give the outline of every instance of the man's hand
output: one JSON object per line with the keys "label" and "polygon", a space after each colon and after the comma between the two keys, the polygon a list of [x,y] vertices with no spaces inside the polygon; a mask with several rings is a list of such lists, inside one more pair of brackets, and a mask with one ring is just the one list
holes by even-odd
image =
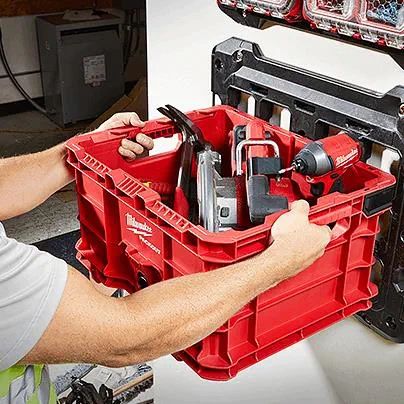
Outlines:
{"label": "man's hand", "polygon": [[326,247],[331,239],[331,229],[327,226],[320,226],[310,223],[308,218],[310,207],[306,201],[301,200],[292,203],[291,210],[280,217],[273,226],[271,234],[274,241],[270,248],[259,256],[265,258],[270,255],[275,255],[278,259],[287,264],[282,270],[280,277],[280,281],[295,275],[302,271],[308,267],[324,254]]}
{"label": "man's hand", "polygon": [[[131,141],[127,139],[123,139],[118,150],[121,155],[129,160],[133,160],[146,151],[152,150],[154,146],[153,140],[149,137],[141,133],[136,136],[136,141]],[[138,115],[133,112],[126,112],[122,113],[118,113],[114,115],[97,128],[93,133],[126,126],[140,127],[144,127],[145,123],[141,121]]]}

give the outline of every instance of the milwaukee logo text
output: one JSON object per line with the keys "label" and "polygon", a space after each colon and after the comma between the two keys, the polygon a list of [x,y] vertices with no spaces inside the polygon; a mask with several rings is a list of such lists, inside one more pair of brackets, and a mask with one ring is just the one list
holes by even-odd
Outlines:
{"label": "milwaukee logo text", "polygon": [[340,156],[336,158],[336,167],[338,167],[351,160],[357,156],[358,154],[358,150],[356,149],[352,149],[348,154],[344,156]]}
{"label": "milwaukee logo text", "polygon": [[130,213],[125,214],[126,220],[126,224],[129,231],[138,236],[140,241],[154,252],[160,255],[162,251],[147,239],[153,236],[153,230],[150,226],[143,222],[140,222],[133,217]]}
{"label": "milwaukee logo text", "polygon": [[145,223],[138,222],[130,213],[126,213],[126,223],[128,227],[128,230],[132,231],[135,234],[140,235],[144,237],[151,237],[152,235],[152,228]]}

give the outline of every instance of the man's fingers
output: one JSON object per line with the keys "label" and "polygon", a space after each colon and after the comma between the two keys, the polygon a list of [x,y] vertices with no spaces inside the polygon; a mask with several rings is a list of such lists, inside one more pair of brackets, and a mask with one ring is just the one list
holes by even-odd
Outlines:
{"label": "man's fingers", "polygon": [[118,150],[119,154],[124,157],[128,159],[132,160],[136,159],[137,155],[137,154],[132,151],[121,146],[120,146]]}
{"label": "man's fingers", "polygon": [[143,153],[144,151],[144,147],[141,145],[135,142],[131,141],[127,139],[123,139],[121,143],[121,146],[126,149],[130,151],[131,151],[137,155],[139,155]]}
{"label": "man's fingers", "polygon": [[137,114],[133,112],[125,112],[123,113],[119,113],[114,115],[113,119],[118,123],[119,122],[121,127],[122,126],[132,126],[143,127],[146,123],[142,122]]}
{"label": "man's fingers", "polygon": [[332,234],[332,229],[328,226],[323,226],[326,232],[330,235]]}
{"label": "man's fingers", "polygon": [[328,244],[330,240],[331,242],[332,232],[332,231],[330,227],[328,226],[322,226],[322,228],[328,239],[327,245]]}
{"label": "man's fingers", "polygon": [[113,129],[118,128],[125,126],[144,127],[145,123],[141,121],[139,117],[136,113],[132,112],[125,112],[123,113],[118,113],[114,115],[102,124],[95,130],[89,133],[96,133],[101,131]]}
{"label": "man's fingers", "polygon": [[131,116],[129,118],[129,124],[133,126],[139,127],[143,127],[145,126],[145,122],[142,121],[136,113],[130,113]]}
{"label": "man's fingers", "polygon": [[154,144],[153,140],[149,137],[141,133],[140,133],[136,136],[136,140],[137,142],[148,150],[152,150],[154,146]]}
{"label": "man's fingers", "polygon": [[310,210],[310,206],[308,202],[303,200],[299,200],[294,202],[291,204],[291,210],[296,212],[300,212],[308,216]]}
{"label": "man's fingers", "polygon": [[332,231],[329,226],[324,225],[320,226],[312,224],[312,226],[316,226],[318,229],[323,235],[324,247],[328,245],[331,240],[332,235]]}
{"label": "man's fingers", "polygon": [[127,126],[144,127],[145,123],[141,121],[137,114],[133,112],[127,112],[125,113],[118,113],[114,115],[100,126],[97,131],[101,130],[105,130],[117,128]]}

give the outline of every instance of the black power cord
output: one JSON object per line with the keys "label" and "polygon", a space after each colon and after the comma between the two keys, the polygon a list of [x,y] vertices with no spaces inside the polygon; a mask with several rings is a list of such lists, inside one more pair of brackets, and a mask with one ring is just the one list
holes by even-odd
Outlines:
{"label": "black power cord", "polygon": [[128,64],[132,47],[133,39],[133,32],[134,14],[134,10],[128,10],[125,14],[125,30],[124,47],[123,45],[124,53],[124,71],[125,71]]}
{"label": "black power cord", "polygon": [[10,80],[15,87],[26,100],[37,110],[42,114],[47,115],[46,109],[42,107],[32,99],[19,83],[16,78],[9,65],[5,52],[4,48],[2,31],[0,26],[0,59],[2,62],[7,75]]}
{"label": "black power cord", "polygon": [[141,37],[140,28],[140,9],[137,9],[136,12],[136,43],[134,49],[135,50],[131,50],[130,57],[134,56],[138,51],[140,46],[140,35]]}
{"label": "black power cord", "polygon": [[[125,17],[125,21],[124,25],[126,29],[125,34],[123,47],[124,51],[124,71],[126,71],[127,66],[131,57],[133,57],[139,51],[141,38],[141,31],[140,27],[141,25],[141,21],[140,16],[141,10],[140,8],[137,8],[126,11]],[[134,48],[133,46],[133,38],[134,30],[136,30],[136,40]]]}

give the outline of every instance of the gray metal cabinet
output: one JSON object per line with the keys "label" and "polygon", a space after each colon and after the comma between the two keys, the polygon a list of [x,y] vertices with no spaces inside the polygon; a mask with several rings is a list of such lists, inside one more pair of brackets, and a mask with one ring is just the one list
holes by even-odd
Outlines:
{"label": "gray metal cabinet", "polygon": [[119,36],[121,19],[106,13],[98,19],[86,21],[68,21],[63,19],[63,15],[54,15],[37,17],[37,26],[42,76],[42,82],[46,108],[49,118],[62,126],[82,120],[94,118],[106,110],[123,95],[124,90],[122,45]]}

